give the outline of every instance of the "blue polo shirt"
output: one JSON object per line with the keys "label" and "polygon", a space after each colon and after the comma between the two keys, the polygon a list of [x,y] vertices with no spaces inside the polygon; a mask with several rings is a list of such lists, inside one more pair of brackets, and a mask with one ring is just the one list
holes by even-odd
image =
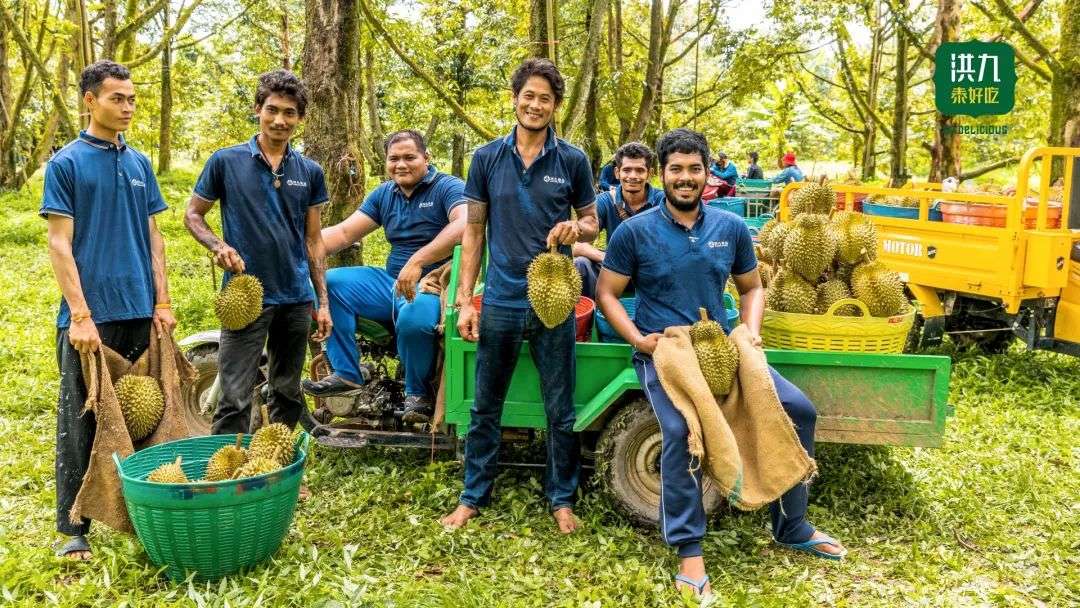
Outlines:
{"label": "blue polo shirt", "polygon": [[[127,145],[121,135],[119,147],[82,131],[78,137],[55,154],[47,163],[40,216],[58,215],[74,219],[72,251],[85,300],[96,323],[153,317],[155,299],[149,233],[149,217],[167,209],[149,160],[144,155]],[[70,312],[67,302],[61,299],[56,325],[64,329],[70,325]]]}
{"label": "blue polo shirt", "polygon": [[[386,271],[396,278],[401,269],[418,250],[427,245],[449,224],[449,213],[455,207],[463,202],[464,182],[457,177],[438,172],[434,167],[429,165],[428,172],[408,198],[393,180],[385,182],[369,193],[357,213],[362,213],[383,227],[391,248],[386,264]],[[424,274],[446,261],[442,260],[423,269]]]}
{"label": "blue polo shirt", "polygon": [[[610,189],[596,195],[596,208],[600,230],[606,230],[609,239],[625,218],[631,217],[635,214],[624,201],[622,195],[622,185],[617,185],[614,190],[614,199]],[[646,184],[646,202],[636,213],[641,213],[664,202],[665,198],[664,191]]]}
{"label": "blue polo shirt", "polygon": [[[528,308],[525,276],[528,265],[535,256],[546,250],[546,238],[554,224],[570,219],[570,209],[586,209],[594,203],[595,195],[589,162],[583,151],[556,137],[553,129],[549,128],[544,148],[527,170],[516,150],[516,130],[479,148],[473,156],[464,193],[464,198],[488,204],[488,228],[487,232],[489,256],[483,303],[514,308]],[[560,251],[569,255],[570,246],[561,246]]]}
{"label": "blue polo shirt", "polygon": [[726,165],[721,169],[718,164],[714,163],[711,168],[711,173],[728,183],[730,185],[735,185],[738,178],[738,171],[735,164],[729,159]]}
{"label": "blue polo shirt", "polygon": [[603,268],[631,278],[636,288],[637,306],[633,322],[642,334],[659,333],[671,326],[689,325],[699,320],[698,307],[706,308],[710,319],[717,320],[728,330],[723,300],[726,283],[730,274],[743,274],[754,269],[757,263],[749,230],[742,218],[730,212],[702,205],[697,220],[690,230],[675,221],[665,204],[641,213],[627,220],[609,241]]}
{"label": "blue polo shirt", "polygon": [[[247,142],[218,150],[208,159],[194,188],[194,194],[207,201],[221,200],[223,236],[226,243],[238,252],[245,262],[246,272],[259,278],[264,287],[264,306],[312,301],[305,237],[306,217],[310,207],[325,203],[328,199],[322,168],[314,161],[305,157],[288,146],[278,169],[281,186],[275,189],[272,170],[259,149],[255,136]],[[231,274],[226,271],[224,283]]]}
{"label": "blue polo shirt", "polygon": [[770,180],[774,183],[786,184],[792,182],[804,181],[804,173],[795,165],[791,165],[786,167]]}

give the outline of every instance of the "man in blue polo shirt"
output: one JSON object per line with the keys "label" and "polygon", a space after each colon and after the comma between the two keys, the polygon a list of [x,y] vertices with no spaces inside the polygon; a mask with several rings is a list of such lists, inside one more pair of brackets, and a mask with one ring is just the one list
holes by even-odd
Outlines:
{"label": "man in blue polo shirt", "polygon": [[105,346],[134,362],[148,347],[152,323],[161,337],[172,331],[175,324],[168,292],[163,241],[153,216],[167,208],[148,158],[127,145],[121,133],[129,128],[135,108],[135,91],[128,68],[110,61],[99,61],[82,70],[79,87],[90,116],[88,128],[53,156],[47,164],[40,215],[48,220],[48,252],[62,295],[57,322],[56,350],[60,374],[55,471],[57,500],[56,523],[58,532],[71,538],[56,553],[72,559],[90,559],[90,547],[85,537],[91,521],[71,522],[69,514],[87,470],[96,428],[95,413],[83,411],[87,393],[82,374],[81,357]]}
{"label": "man in blue polo shirt", "polygon": [[[572,243],[594,239],[598,230],[594,201],[595,195],[588,159],[581,150],[556,137],[551,124],[565,91],[565,82],[555,66],[547,59],[528,59],[517,68],[510,81],[517,125],[511,133],[478,149],[473,156],[464,193],[469,209],[456,304],[459,309],[458,330],[465,340],[477,341],[475,396],[465,448],[464,488],[456,510],[441,520],[447,528],[460,528],[489,503],[497,467],[502,409],[522,343],[527,339],[539,376],[546,417],[548,445],[544,489],[559,530],[567,534],[577,528],[572,509],[580,468],[573,399],[575,381],[574,316],[552,329],[545,328],[531,308],[526,295],[526,269],[533,258],[555,245],[566,255]],[[490,245],[482,314],[473,306],[472,297],[483,253],[486,227]],[[578,218],[571,220],[571,208]]]}
{"label": "man in blue polo shirt", "polygon": [[323,239],[329,254],[347,247],[382,226],[391,248],[385,268],[370,266],[335,268],[326,273],[330,306],[334,327],[325,349],[334,373],[318,382],[304,380],[303,389],[310,394],[321,397],[356,393],[365,381],[355,340],[356,316],[393,326],[400,361],[404,368],[406,398],[402,420],[409,423],[427,422],[433,411],[433,385],[438,336],[435,329],[440,320],[440,299],[438,295],[416,292],[420,278],[445,263],[460,240],[465,227],[464,184],[459,178],[439,172],[432,166],[423,136],[415,130],[403,130],[391,134],[384,144],[386,173],[391,179],[372,191],[358,211],[341,223],[323,230]]}
{"label": "man in blue polo shirt", "polygon": [[[609,243],[597,290],[598,305],[615,330],[636,349],[632,363],[661,428],[661,531],[666,542],[677,548],[681,562],[675,585],[706,595],[710,592],[701,546],[707,526],[703,505],[701,468],[690,467],[687,423],[667,395],[656,374],[651,356],[666,327],[690,325],[698,319],[697,308],[704,307],[713,319],[725,319],[723,296],[728,277],[732,276],[740,294],[741,316],[758,346],[764,298],[750,233],[742,219],[732,213],[703,205],[700,198],[706,182],[708,145],[703,135],[686,129],[677,129],[662,136],[656,145],[667,202],[626,221]],[[779,544],[829,559],[841,559],[846,551],[838,542],[813,528],[806,520],[807,488],[799,483],[771,506],[772,533]],[[802,446],[812,455],[816,410],[804,394],[770,367],[779,400],[793,422]],[[637,308],[633,321],[617,299],[631,279],[636,286]]]}
{"label": "man in blue polo shirt", "polygon": [[[596,196],[596,209],[600,230],[606,230],[608,240],[624,220],[642,211],[662,203],[664,199],[663,190],[650,187],[649,183],[655,166],[655,156],[650,148],[639,142],[630,142],[619,147],[614,156],[615,174],[619,183]],[[582,294],[590,298],[594,298],[596,281],[604,258],[604,251],[589,243],[581,242],[573,244],[574,264],[582,278]]]}
{"label": "man in blue polo shirt", "polygon": [[711,170],[712,174],[718,177],[730,186],[735,186],[738,178],[738,171],[735,163],[731,162],[725,152],[718,152],[716,156],[716,161],[712,166]]}
{"label": "man in blue polo shirt", "polygon": [[[260,358],[265,344],[268,356],[269,420],[295,426],[305,406],[300,385],[311,318],[312,284],[319,301],[317,340],[325,339],[332,328],[325,284],[325,254],[321,236],[320,211],[328,196],[321,167],[292,148],[288,142],[306,112],[307,89],[297,76],[283,69],[261,74],[254,99],[260,132],[246,142],[216,151],[205,164],[188,205],[184,223],[195,238],[213,253],[215,262],[226,270],[223,285],[235,274],[248,273],[261,280],[264,291],[263,312],[254,322],[240,330],[222,330],[219,358],[219,374],[222,394],[213,418],[213,434],[232,434],[249,431],[251,400]],[[224,241],[218,238],[206,222],[205,216],[220,198]]]}

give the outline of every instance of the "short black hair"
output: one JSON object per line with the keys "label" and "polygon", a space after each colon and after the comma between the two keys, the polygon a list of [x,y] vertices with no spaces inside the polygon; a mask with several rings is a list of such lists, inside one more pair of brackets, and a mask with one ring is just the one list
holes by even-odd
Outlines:
{"label": "short black hair", "polygon": [[513,94],[517,96],[520,92],[529,78],[535,76],[542,77],[548,81],[555,97],[556,105],[562,102],[565,91],[565,80],[553,62],[544,58],[531,58],[522,62],[512,75],[511,86]]}
{"label": "short black hair", "polygon": [[699,154],[703,165],[708,166],[709,162],[709,146],[706,138],[702,133],[684,128],[677,128],[661,136],[656,144],[657,152],[661,168],[665,167],[669,156],[673,153]]}
{"label": "short black hair", "polygon": [[120,80],[131,80],[131,74],[129,69],[122,65],[110,60],[100,60],[95,62],[83,69],[80,75],[80,94],[84,96],[86,92],[90,91],[96,96],[99,92],[104,81],[108,78],[114,78]]}
{"label": "short black hair", "polygon": [[308,94],[306,86],[300,78],[292,72],[284,69],[277,69],[260,75],[255,97],[256,106],[262,106],[270,95],[274,94],[291,97],[297,104],[297,109],[301,117],[305,116],[308,99]]}
{"label": "short black hair", "polygon": [[749,152],[749,158],[750,158],[752,162],[756,163],[758,161],[759,157],[759,153],[757,151],[753,151]]}
{"label": "short black hair", "polygon": [[426,143],[423,135],[418,131],[411,129],[403,129],[391,133],[384,141],[384,153],[388,152],[390,146],[399,142],[409,140],[413,141],[420,152],[426,154],[427,150]]}
{"label": "short black hair", "polygon": [[655,167],[655,154],[646,146],[640,142],[628,142],[617,149],[614,156],[613,162],[615,167],[621,167],[623,159],[627,158],[638,159],[644,159],[647,168],[651,169]]}

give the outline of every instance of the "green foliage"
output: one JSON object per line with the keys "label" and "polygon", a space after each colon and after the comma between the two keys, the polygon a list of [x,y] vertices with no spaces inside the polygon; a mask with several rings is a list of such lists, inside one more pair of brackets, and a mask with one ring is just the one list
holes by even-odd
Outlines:
{"label": "green foliage", "polygon": [[[677,560],[655,530],[633,528],[588,486],[579,508],[583,530],[568,538],[556,534],[544,506],[539,471],[510,470],[500,475],[494,504],[461,533],[444,533],[436,520],[454,505],[461,486],[460,465],[418,451],[318,449],[307,479],[315,498],[300,505],[292,529],[274,560],[250,573],[212,584],[169,584],[148,561],[136,539],[96,527],[90,538],[95,548],[94,562],[77,564],[57,561],[46,545],[54,536],[53,442],[56,387],[53,317],[59,297],[46,256],[43,221],[37,218],[40,179],[26,191],[1,195],[0,235],[23,235],[0,243],[0,436],[0,603],[6,606],[284,606],[643,607],[680,605],[670,587]],[[997,357],[944,350],[955,358],[950,400],[957,408],[941,450],[822,445],[817,449],[821,475],[811,488],[810,521],[844,541],[851,551],[847,561],[836,565],[781,549],[769,541],[767,512],[723,513],[713,519],[703,546],[720,606],[957,606],[1070,605],[1080,593],[1076,436],[1080,436],[1080,362],[1062,355],[1014,351]],[[168,245],[170,279],[182,336],[214,325],[210,302],[212,291],[207,258],[180,224],[194,174],[180,171],[161,178],[171,210],[158,217]],[[368,241],[369,262],[378,263],[387,249],[379,233]]]}

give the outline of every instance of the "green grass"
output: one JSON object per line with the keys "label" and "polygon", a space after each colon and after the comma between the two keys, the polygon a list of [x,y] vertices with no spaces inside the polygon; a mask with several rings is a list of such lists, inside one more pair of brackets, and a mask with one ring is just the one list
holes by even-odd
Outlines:
{"label": "green grass", "polygon": [[[292,530],[271,562],[246,575],[214,584],[170,583],[158,575],[135,538],[94,528],[95,560],[86,564],[58,563],[46,546],[54,539],[53,443],[56,390],[53,319],[58,296],[46,255],[43,221],[35,216],[41,189],[39,180],[25,192],[0,195],[0,405],[0,605],[137,606],[654,606],[679,604],[669,585],[677,561],[655,530],[632,528],[603,497],[587,489],[579,509],[584,530],[569,539],[557,536],[544,509],[538,472],[509,470],[498,479],[496,503],[473,525],[458,534],[444,533],[435,520],[454,505],[461,483],[460,466],[419,452],[318,450],[307,478],[316,498],[300,505]],[[769,542],[767,512],[721,514],[712,521],[704,549],[721,606],[954,606],[1075,605],[1080,599],[1080,414],[1080,361],[1062,356],[1015,351],[998,357],[956,352],[951,397],[958,414],[949,424],[944,447],[938,450],[820,446],[821,476],[812,488],[811,521],[845,541],[852,552],[846,562],[837,565],[782,550]],[[193,176],[179,171],[161,180],[172,209],[159,218],[168,243],[171,284],[182,336],[214,325],[208,304],[212,292],[208,259],[181,227],[181,214]],[[386,254],[385,241],[373,240],[367,248],[370,262]]]}

